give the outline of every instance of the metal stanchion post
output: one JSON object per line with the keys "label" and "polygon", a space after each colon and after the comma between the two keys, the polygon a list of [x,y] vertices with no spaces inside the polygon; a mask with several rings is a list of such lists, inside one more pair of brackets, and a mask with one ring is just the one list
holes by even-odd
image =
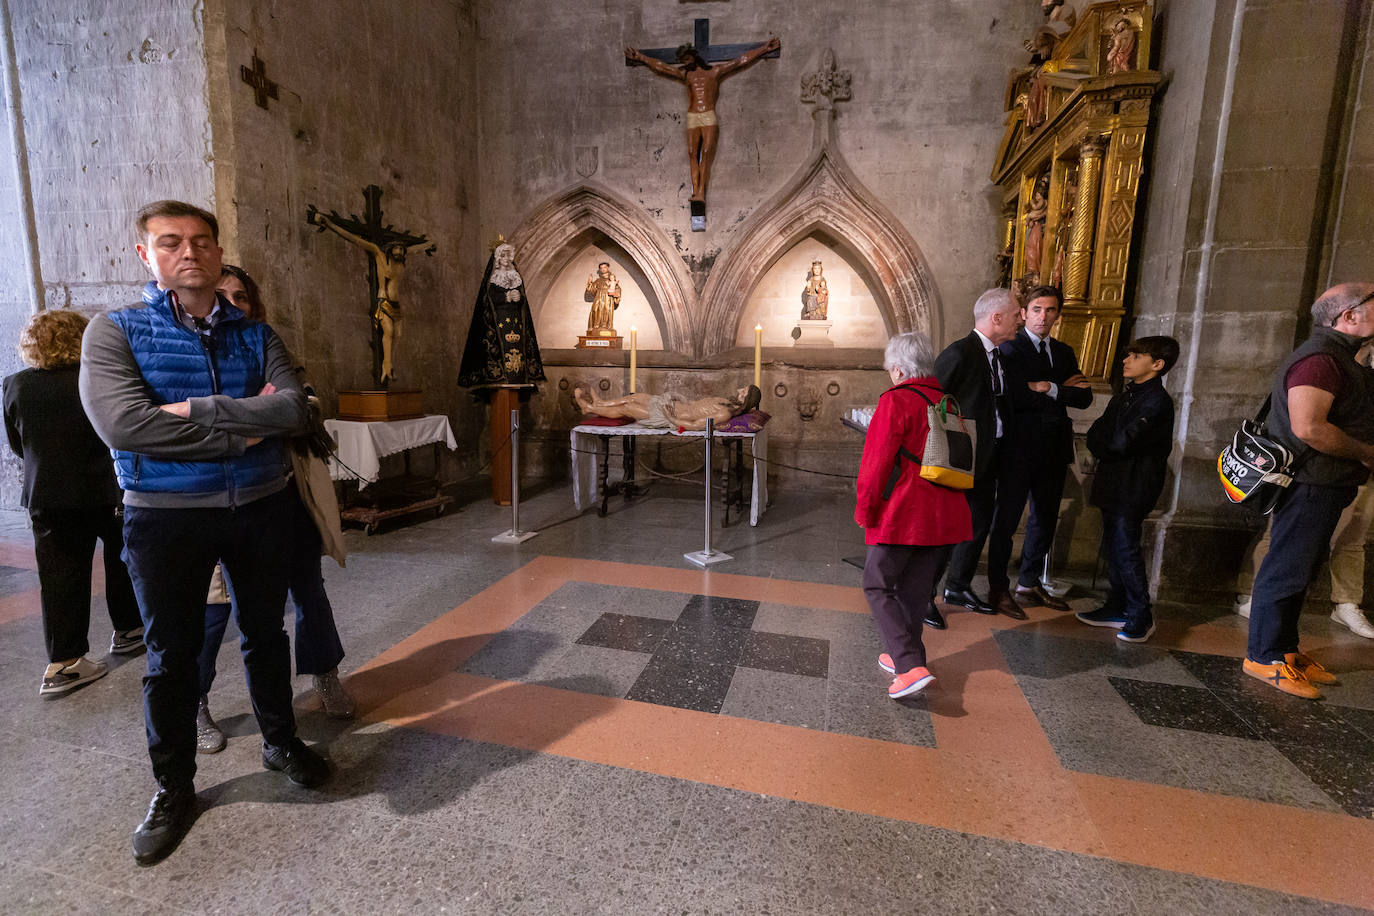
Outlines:
{"label": "metal stanchion post", "polygon": [[684,558],[690,562],[703,568],[718,563],[733,559],[733,556],[711,549],[712,523],[712,447],[714,432],[714,420],[708,417],[707,422],[705,442],[705,501],[704,524],[704,546],[701,551],[685,553]]}
{"label": "metal stanchion post", "polygon": [[510,434],[509,443],[511,468],[512,524],[511,529],[493,537],[492,541],[498,543],[518,544],[537,536],[538,532],[521,532],[519,522],[520,482],[519,477],[519,410],[512,410],[510,418]]}

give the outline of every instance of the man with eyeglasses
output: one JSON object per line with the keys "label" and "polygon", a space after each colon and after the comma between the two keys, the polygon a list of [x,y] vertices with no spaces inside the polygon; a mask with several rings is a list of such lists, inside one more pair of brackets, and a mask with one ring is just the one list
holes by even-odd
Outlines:
{"label": "man with eyeglasses", "polygon": [[1374,283],[1344,283],[1327,290],[1311,307],[1314,326],[1311,336],[1286,359],[1274,376],[1268,425],[1270,434],[1295,454],[1293,480],[1273,513],[1270,548],[1255,577],[1244,672],[1290,695],[1313,700],[1322,696],[1319,686],[1340,683],[1334,674],[1298,649],[1298,621],[1309,584],[1323,557],[1339,519],[1374,465],[1374,404],[1369,393],[1368,370],[1356,360],[1361,346],[1374,335]]}

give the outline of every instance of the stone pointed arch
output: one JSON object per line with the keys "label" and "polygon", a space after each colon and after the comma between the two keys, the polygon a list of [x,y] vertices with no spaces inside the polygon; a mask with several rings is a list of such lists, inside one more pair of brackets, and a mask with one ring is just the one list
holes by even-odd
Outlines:
{"label": "stone pointed arch", "polygon": [[920,330],[939,342],[941,313],[937,288],[929,268],[916,243],[899,221],[861,184],[832,145],[827,124],[818,128],[819,140],[810,157],[786,187],[756,211],[711,274],[701,295],[705,305],[702,328],[704,353],[715,353],[735,346],[739,321],[754,287],[778,258],[807,236],[818,231],[837,240],[860,266],[890,327],[898,332]]}
{"label": "stone pointed arch", "polygon": [[629,253],[645,276],[658,305],[664,349],[686,354],[693,353],[692,312],[696,297],[690,274],[661,231],[643,212],[607,188],[585,182],[538,205],[512,236],[518,265],[533,296],[547,291],[568,262],[596,233],[603,233]]}

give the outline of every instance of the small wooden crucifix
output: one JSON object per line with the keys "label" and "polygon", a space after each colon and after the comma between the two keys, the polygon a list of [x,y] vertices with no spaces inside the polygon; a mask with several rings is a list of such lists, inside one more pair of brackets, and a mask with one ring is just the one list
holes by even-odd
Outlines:
{"label": "small wooden crucifix", "polygon": [[625,49],[626,66],[647,66],[655,72],[685,83],[688,96],[688,109],[686,118],[687,142],[692,189],[691,204],[691,229],[696,232],[705,230],[705,200],[718,134],[718,123],[715,111],[721,79],[763,57],[780,57],[780,40],[775,37],[765,42],[749,44],[710,45],[709,19],[701,18],[694,21],[694,42],[674,48]]}
{"label": "small wooden crucifix", "polygon": [[380,388],[386,388],[395,375],[393,359],[395,339],[399,337],[401,313],[400,290],[407,255],[412,248],[424,248],[425,255],[433,255],[436,249],[425,236],[412,234],[383,223],[380,202],[382,188],[370,184],[363,191],[366,204],[364,218],[344,217],[332,210],[327,214],[321,212],[313,205],[307,205],[307,223],[318,227],[320,231],[329,230],[368,253],[371,302],[373,369],[374,383]]}
{"label": "small wooden crucifix", "polygon": [[265,109],[269,108],[268,99],[276,100],[278,96],[278,85],[266,77],[264,61],[258,57],[256,49],[254,49],[251,68],[242,64],[240,68],[241,80],[253,88],[256,104]]}

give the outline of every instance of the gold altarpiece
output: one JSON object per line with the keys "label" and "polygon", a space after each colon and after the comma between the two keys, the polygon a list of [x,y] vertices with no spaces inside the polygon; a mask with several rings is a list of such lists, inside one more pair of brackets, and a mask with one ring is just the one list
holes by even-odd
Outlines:
{"label": "gold altarpiece", "polygon": [[1062,38],[1045,27],[1027,44],[1036,62],[1012,73],[1007,90],[1007,125],[991,178],[1003,191],[1000,268],[1003,281],[1024,289],[1037,284],[1055,285],[1063,292],[1064,308],[1054,335],[1074,347],[1084,374],[1095,380],[1107,380],[1124,313],[1142,160],[1152,122],[1152,100],[1162,78],[1149,68],[1153,5],[1151,0],[1129,0],[1089,5]]}

